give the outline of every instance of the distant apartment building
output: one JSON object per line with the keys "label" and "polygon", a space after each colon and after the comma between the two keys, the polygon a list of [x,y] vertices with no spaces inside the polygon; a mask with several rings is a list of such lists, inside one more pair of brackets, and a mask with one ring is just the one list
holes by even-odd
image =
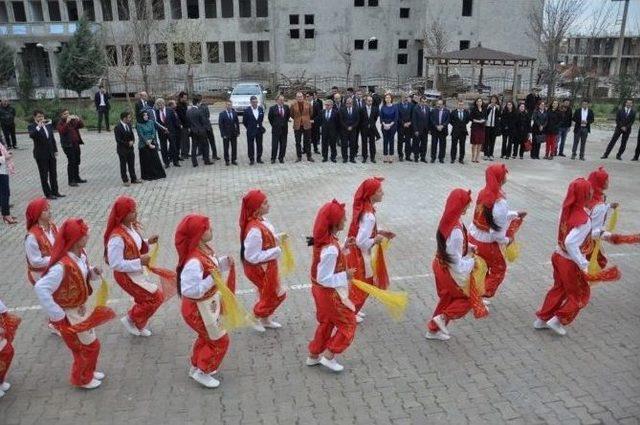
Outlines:
{"label": "distant apartment building", "polygon": [[349,84],[377,85],[389,80],[404,81],[424,74],[424,56],[423,41],[425,29],[434,20],[440,20],[446,30],[449,51],[477,46],[537,57],[536,45],[521,28],[525,27],[533,0],[195,0],[2,0],[0,4],[0,36],[16,49],[20,72],[29,72],[36,86],[46,91],[57,87],[56,62],[59,50],[75,31],[78,18],[83,15],[94,23],[94,29],[104,42],[109,64],[108,80],[113,92],[124,91],[123,78],[128,78],[129,92],[141,89],[144,74],[151,86],[170,80],[178,84],[191,74],[197,87],[205,90],[226,85],[242,79],[258,80],[269,85],[297,78],[309,79],[318,86],[345,83],[348,69]]}
{"label": "distant apartment building", "polygon": [[[573,65],[593,71],[597,77],[610,77],[615,75],[617,71],[616,64],[619,42],[619,38],[613,36],[591,37],[575,36],[567,39],[563,44],[563,50],[561,55],[566,65]],[[632,36],[630,37],[625,37],[622,51],[621,74],[640,75],[640,36]]]}

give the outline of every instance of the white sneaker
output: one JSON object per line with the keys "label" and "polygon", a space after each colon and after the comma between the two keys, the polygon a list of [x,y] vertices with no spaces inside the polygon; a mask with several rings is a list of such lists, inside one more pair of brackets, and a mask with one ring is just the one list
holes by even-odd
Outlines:
{"label": "white sneaker", "polygon": [[86,389],[94,389],[100,386],[102,383],[101,381],[94,378],[87,384],[81,386],[81,388]]}
{"label": "white sneaker", "polygon": [[441,331],[435,332],[427,331],[425,335],[426,339],[446,341],[450,339],[451,337],[450,335],[446,334]]}
{"label": "white sneaker", "polygon": [[566,330],[557,317],[558,316],[554,316],[553,318],[546,322],[546,325],[559,335],[563,336],[566,335],[567,331]]}
{"label": "white sneaker", "polygon": [[366,317],[366,313],[361,310],[360,311],[356,313],[356,315],[361,317],[364,318]]}
{"label": "white sneaker", "polygon": [[260,320],[258,321],[256,321],[252,326],[255,331],[262,333],[266,332],[266,330]]}
{"label": "white sneaker", "polygon": [[358,324],[363,322],[364,320],[365,319],[361,316],[356,314],[355,319],[356,319],[356,323]]}
{"label": "white sneaker", "polygon": [[315,358],[311,357],[307,357],[305,364],[308,366],[315,366],[321,363],[321,358],[323,357],[317,357]]}
{"label": "white sneaker", "polygon": [[144,328],[138,331],[140,335],[140,336],[147,337],[151,336],[152,334],[152,333],[148,328]]}
{"label": "white sneaker", "polygon": [[10,383],[5,381],[1,384],[0,385],[0,391],[6,392],[11,388],[11,384]]}
{"label": "white sneaker", "polygon": [[534,321],[533,326],[536,330],[548,329],[549,327],[545,321],[539,318]]}
{"label": "white sneaker", "polygon": [[105,378],[105,374],[103,372],[95,371],[94,371],[93,375],[94,379],[100,380],[100,381],[104,379]]}
{"label": "white sneaker", "polygon": [[54,325],[50,323],[49,322],[47,326],[50,332],[50,333],[54,334],[58,336],[62,336],[61,335],[58,329],[56,329]]}
{"label": "white sneaker", "polygon": [[269,318],[265,318],[267,319],[261,319],[261,323],[264,328],[277,329],[282,328],[282,325],[279,323],[274,321]]}
{"label": "white sneaker", "polygon": [[491,305],[491,301],[487,298],[482,298],[482,301],[485,306],[487,306]]}
{"label": "white sneaker", "polygon": [[131,334],[135,336],[141,336],[140,332],[136,327],[131,321],[128,315],[124,315],[120,320],[123,325],[127,331]]}
{"label": "white sneaker", "polygon": [[199,369],[195,368],[194,372],[189,374],[195,381],[208,388],[216,388],[221,384],[218,380],[214,378],[210,375],[203,372]]}
{"label": "white sneaker", "polygon": [[445,334],[449,335],[449,331],[446,326],[446,322],[445,317],[441,314],[442,315],[434,316],[433,320],[441,331]]}
{"label": "white sneaker", "polygon": [[321,357],[320,358],[319,363],[334,372],[340,372],[344,370],[344,367],[338,363],[335,359],[328,359],[323,356]]}

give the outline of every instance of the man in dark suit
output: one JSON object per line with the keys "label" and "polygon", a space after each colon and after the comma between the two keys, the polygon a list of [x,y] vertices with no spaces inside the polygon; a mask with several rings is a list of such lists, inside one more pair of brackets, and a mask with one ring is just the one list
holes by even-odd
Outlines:
{"label": "man in dark suit", "polygon": [[188,109],[188,96],[186,92],[182,91],[178,95],[177,105],[175,109],[180,125],[180,129],[178,141],[178,152],[180,160],[184,160],[188,158],[190,153],[190,146],[188,122],[187,120],[186,113]]}
{"label": "man in dark suit", "polygon": [[[207,129],[207,138],[211,151],[211,156],[213,160],[218,160],[220,159],[217,154],[217,150],[215,142],[215,137],[210,123]],[[210,122],[210,113],[208,104],[202,102],[199,106],[202,112],[204,117]]]}
{"label": "man in dark suit", "polygon": [[290,111],[289,106],[284,103],[284,96],[280,95],[276,97],[276,105],[271,106],[268,112],[268,120],[272,128],[271,157],[271,163],[273,164],[278,159],[280,163],[284,163],[284,158],[286,154],[288,127],[290,116]]}
{"label": "man in dark suit", "polygon": [[357,151],[357,143],[359,120],[359,113],[353,106],[353,99],[349,97],[345,101],[345,105],[340,111],[340,120],[342,137],[341,150],[343,163],[349,161],[354,164]]}
{"label": "man in dark suit", "polygon": [[530,92],[525,99],[525,106],[528,113],[530,117],[531,117],[538,106],[541,100],[538,89],[534,88]]}
{"label": "man in dark suit", "polygon": [[110,100],[110,96],[107,92],[105,87],[100,86],[99,91],[95,93],[94,102],[96,109],[98,117],[98,133],[100,133],[103,119],[104,117],[106,131],[110,131],[109,128],[109,118]]}
{"label": "man in dark suit", "polygon": [[57,147],[53,132],[53,127],[50,121],[46,122],[42,111],[36,109],[33,113],[34,122],[28,125],[29,137],[34,141],[33,155],[38,167],[42,189],[44,194],[47,199],[55,199],[66,196],[59,193],[57,179],[56,159],[57,153]]}
{"label": "man in dark suit", "polygon": [[321,114],[317,117],[321,131],[322,140],[321,141],[321,150],[324,163],[328,161],[330,149],[330,158],[332,162],[336,163],[337,150],[336,145],[340,132],[340,123],[339,114],[334,107],[334,102],[331,100],[324,100],[324,109]]}
{"label": "man in dark suit", "polygon": [[412,144],[411,140],[412,136],[412,121],[411,123],[413,107],[410,96],[405,95],[402,102],[398,107],[399,119],[397,149],[400,162],[404,161],[405,155],[408,161],[411,159],[411,154]]}
{"label": "man in dark suit", "polygon": [[465,149],[466,138],[468,134],[467,125],[470,121],[470,113],[464,107],[464,101],[459,100],[457,109],[450,113],[450,123],[452,127],[451,134],[452,143],[451,146],[451,163],[455,163],[456,158],[459,149],[459,154],[458,161],[460,164],[464,164]]}
{"label": "man in dark suit", "polygon": [[585,160],[585,148],[587,137],[590,132],[590,126],[594,120],[594,113],[589,107],[589,101],[585,99],[581,103],[581,108],[576,109],[573,116],[574,128],[574,139],[572,149],[572,160],[576,159],[578,144],[580,145],[580,160]]}
{"label": "man in dark suit", "polygon": [[191,158],[193,167],[197,167],[198,165],[197,157],[198,151],[202,153],[204,164],[209,165],[214,163],[210,161],[209,154],[209,147],[207,141],[207,128],[210,128],[210,122],[204,115],[201,108],[199,107],[202,99],[201,95],[195,94],[192,99],[192,106],[189,107],[186,114],[191,136]]}
{"label": "man in dark suit", "polygon": [[317,97],[317,91],[312,91],[307,94],[311,97],[312,111],[312,121],[313,121],[311,138],[312,146],[313,144],[314,153],[319,154],[320,136],[320,125],[316,122],[316,118],[322,113],[323,109],[323,101]]}
{"label": "man in dark suit", "polygon": [[364,100],[364,105],[360,110],[360,129],[362,137],[362,163],[366,163],[369,156],[372,163],[376,163],[375,159],[376,151],[376,140],[380,138],[380,136],[376,125],[379,115],[379,109],[373,105],[373,100],[371,96],[366,96]]}
{"label": "man in dark suit", "polygon": [[[129,186],[130,182],[135,184],[142,183],[142,181],[138,180],[135,173],[135,157],[134,150],[135,138],[131,123],[131,116],[130,112],[126,111],[120,114],[120,121],[114,128],[114,132],[117,148],[117,152],[119,159],[121,177],[124,186]],[[127,176],[127,170],[128,168],[129,176]]]}
{"label": "man in dark suit", "polygon": [[158,138],[160,143],[161,155],[165,168],[168,168],[172,162],[174,166],[180,166],[178,157],[176,140],[180,130],[177,116],[172,108],[168,107],[165,103],[164,99],[158,98],[155,103],[154,113],[156,122],[163,127],[158,129]]}
{"label": "man in dark suit", "polygon": [[136,117],[136,120],[142,122],[142,112],[145,111],[149,112],[149,116],[151,117],[154,115],[149,111],[153,109],[153,103],[149,99],[148,93],[143,91],[139,93],[139,98],[134,105]]}
{"label": "man in dark suit", "polygon": [[606,149],[601,159],[606,159],[615,145],[619,137],[622,136],[621,144],[615,159],[622,160],[622,155],[625,151],[628,139],[631,133],[632,126],[635,120],[635,111],[633,108],[633,99],[627,99],[624,107],[619,110],[616,116],[616,127],[613,136]]}
{"label": "man in dark suit", "polygon": [[427,103],[427,98],[423,95],[420,99],[420,104],[414,107],[411,120],[413,129],[413,147],[414,161],[416,162],[420,161],[426,163],[426,156],[428,140],[429,128],[430,109]]}
{"label": "man in dark suit", "polygon": [[432,134],[431,157],[431,163],[436,162],[436,154],[440,163],[444,163],[444,159],[446,152],[446,138],[448,134],[448,128],[450,115],[449,110],[445,108],[443,99],[439,99],[436,104],[436,108],[433,108],[430,113],[430,126]]}
{"label": "man in dark suit", "polygon": [[265,130],[263,126],[264,114],[264,110],[262,106],[258,106],[258,101],[256,96],[251,96],[250,100],[251,106],[244,109],[243,116],[243,125],[245,126],[247,134],[248,154],[250,165],[254,165],[254,158],[257,163],[262,164],[263,162],[261,158],[263,150],[262,141]]}
{"label": "man in dark suit", "polygon": [[[225,163],[228,167],[230,160],[233,165],[237,165],[237,139],[240,133],[239,121],[238,116],[232,105],[231,101],[227,100],[225,104],[225,110],[219,113],[218,124],[222,139],[223,139],[223,151]],[[229,154],[229,148],[231,148],[231,157]]]}

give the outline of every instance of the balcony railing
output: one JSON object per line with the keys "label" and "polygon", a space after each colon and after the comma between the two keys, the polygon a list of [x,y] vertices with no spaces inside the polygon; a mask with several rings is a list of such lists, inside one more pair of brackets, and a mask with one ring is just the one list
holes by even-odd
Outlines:
{"label": "balcony railing", "polygon": [[[23,38],[46,37],[69,37],[75,33],[78,23],[76,22],[33,22],[31,23],[6,23],[0,24],[0,36],[4,37]],[[95,23],[89,23],[94,33],[100,26]]]}

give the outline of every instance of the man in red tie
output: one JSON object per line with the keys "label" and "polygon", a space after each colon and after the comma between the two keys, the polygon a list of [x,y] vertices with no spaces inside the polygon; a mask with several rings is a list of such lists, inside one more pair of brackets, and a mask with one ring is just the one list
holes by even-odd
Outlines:
{"label": "man in red tie", "polygon": [[288,127],[290,116],[290,111],[289,106],[284,103],[284,96],[280,95],[276,98],[276,105],[269,108],[268,115],[268,119],[272,129],[272,136],[271,163],[274,164],[277,158],[280,163],[284,163],[284,158],[286,154]]}

